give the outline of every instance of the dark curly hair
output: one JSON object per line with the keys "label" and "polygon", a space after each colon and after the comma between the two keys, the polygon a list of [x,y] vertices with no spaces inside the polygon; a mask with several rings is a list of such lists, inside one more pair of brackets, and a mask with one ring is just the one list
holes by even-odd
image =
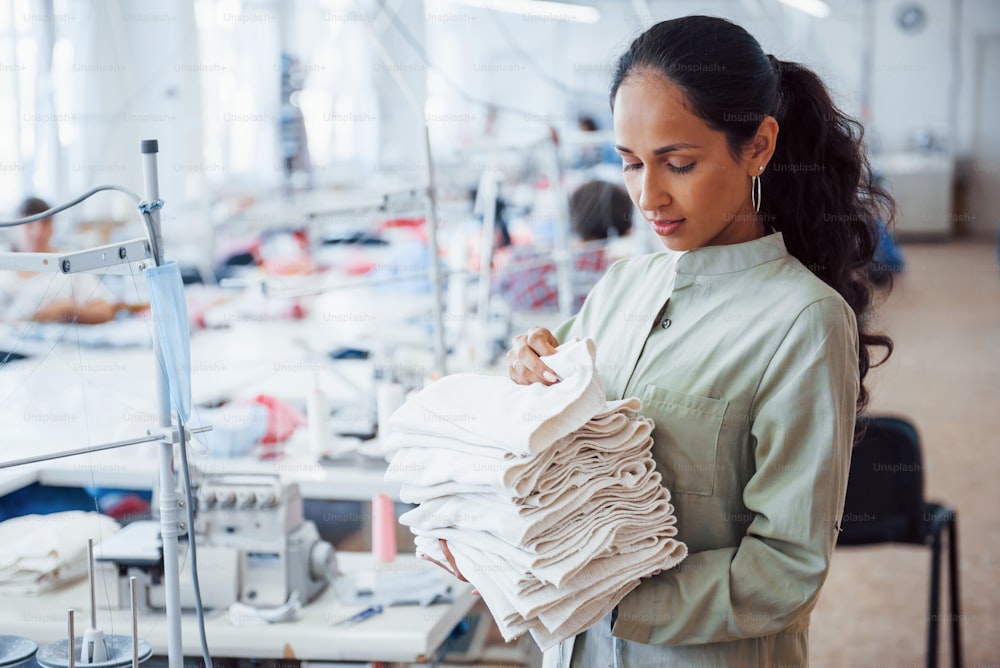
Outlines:
{"label": "dark curly hair", "polygon": [[891,223],[895,205],[889,194],[876,183],[864,149],[862,125],[837,108],[821,79],[807,67],[766,55],[757,41],[743,28],[725,19],[706,16],[689,16],[657,23],[633,41],[614,69],[610,93],[612,108],[619,86],[632,74],[645,69],[659,73],[684,91],[691,109],[713,129],[725,134],[731,154],[736,158],[755,136],[764,117],[774,116],[780,127],[774,154],[760,181],[764,195],[758,213],[766,225],[781,232],[789,252],[843,297],[857,315],[860,342],[859,367],[862,382],[857,405],[858,413],[865,409],[870,398],[863,381],[872,364],[871,347],[885,348],[880,364],[892,354],[893,342],[888,336],[867,331],[866,312],[872,303],[873,287],[866,271],[877,248],[880,220]]}

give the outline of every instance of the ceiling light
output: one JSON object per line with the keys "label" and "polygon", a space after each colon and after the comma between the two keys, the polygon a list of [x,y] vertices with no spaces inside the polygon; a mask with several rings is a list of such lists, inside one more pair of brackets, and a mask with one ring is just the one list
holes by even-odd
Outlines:
{"label": "ceiling light", "polygon": [[493,10],[519,14],[549,20],[562,20],[586,23],[596,23],[600,17],[599,10],[590,6],[545,0],[454,0],[461,4]]}
{"label": "ceiling light", "polygon": [[830,15],[831,11],[830,7],[825,0],[778,0],[788,6],[792,7],[817,18],[826,18]]}

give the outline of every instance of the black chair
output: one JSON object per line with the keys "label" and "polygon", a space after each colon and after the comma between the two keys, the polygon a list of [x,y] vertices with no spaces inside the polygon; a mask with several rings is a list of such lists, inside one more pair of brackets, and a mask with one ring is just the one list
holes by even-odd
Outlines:
{"label": "black chair", "polygon": [[953,667],[962,667],[958,554],[957,515],[954,509],[924,500],[923,473],[920,440],[915,427],[904,418],[884,416],[866,416],[858,419],[856,426],[860,439],[853,450],[845,506],[838,546],[865,545],[880,543],[899,543],[929,545],[932,551],[927,648],[927,667],[937,667],[940,599],[939,592],[943,533],[948,533],[948,568],[952,662]]}

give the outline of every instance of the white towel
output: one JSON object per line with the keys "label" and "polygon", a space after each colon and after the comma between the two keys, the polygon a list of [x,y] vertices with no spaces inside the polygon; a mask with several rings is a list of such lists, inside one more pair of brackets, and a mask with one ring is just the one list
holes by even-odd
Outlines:
{"label": "white towel", "polygon": [[[649,443],[645,442],[652,430],[652,422],[643,418],[629,420],[615,433],[593,436],[580,431],[561,440],[548,449],[532,457],[504,456],[502,451],[489,448],[474,448],[474,452],[467,453],[451,446],[456,442],[441,437],[419,436],[408,446],[398,448],[387,470],[386,479],[403,483],[406,498],[420,498],[415,503],[431,498],[426,491],[412,489],[454,482],[471,486],[463,487],[464,493],[472,493],[473,486],[480,485],[498,493],[509,490],[509,499],[524,503],[529,491],[546,489],[559,482],[554,476],[569,474],[567,467],[584,458],[594,460],[586,468],[598,475],[596,466],[611,467],[644,450],[648,451]],[[450,488],[444,488],[443,494],[453,494]]]}
{"label": "white towel", "polygon": [[93,538],[96,543],[119,530],[119,524],[111,518],[96,512],[67,511],[43,515],[32,514],[13,518],[0,522],[0,545],[4,546],[0,554],[0,590],[6,593],[37,594],[83,577],[87,572],[87,538]]}
{"label": "white towel", "polygon": [[587,549],[580,549],[581,545],[565,545],[557,552],[541,555],[522,550],[485,532],[465,531],[452,528],[435,530],[424,534],[418,530],[413,530],[417,537],[425,536],[429,539],[441,538],[452,544],[476,548],[501,557],[504,561],[520,571],[560,586],[572,577],[592,559],[594,554],[606,552],[614,544],[615,528],[604,524],[589,530],[586,545]]}
{"label": "white towel", "polygon": [[437,559],[433,551],[424,551],[429,539],[443,538],[453,545],[463,545],[496,555],[517,570],[530,574],[540,581],[562,586],[579,572],[590,560],[602,555],[634,553],[636,529],[646,536],[672,543],[676,532],[672,506],[660,499],[648,505],[644,513],[629,513],[627,509],[616,509],[589,523],[580,519],[569,529],[552,540],[538,543],[532,547],[523,547],[512,544],[485,531],[451,528],[442,528],[430,530],[412,529],[417,538],[418,553],[425,553]]}
{"label": "white towel", "polygon": [[579,471],[567,481],[562,493],[548,503],[538,506],[515,505],[487,494],[466,494],[459,497],[451,496],[432,499],[405,513],[399,519],[400,523],[426,531],[446,527],[486,531],[512,544],[530,547],[535,540],[560,525],[569,532],[590,521],[585,510],[599,497],[606,513],[611,513],[635,495],[648,495],[648,477],[660,478],[651,459],[647,459],[625,463],[615,471],[606,475],[592,476],[586,471]]}
{"label": "white towel", "polygon": [[594,345],[591,339],[561,345],[558,352],[546,358],[546,364],[563,379],[550,387],[541,384],[519,385],[507,378],[463,373],[447,376],[430,384],[407,401],[389,418],[392,430],[446,436],[474,445],[497,447],[515,454],[534,454],[583,426],[596,414],[607,409],[604,387],[594,369]]}
{"label": "white towel", "polygon": [[[575,636],[609,613],[616,603],[640,583],[642,577],[653,575],[674,566],[684,558],[686,550],[681,543],[661,542],[656,548],[641,555],[626,555],[592,561],[571,587],[554,588],[530,595],[512,595],[511,583],[503,578],[511,571],[486,552],[473,547],[453,546],[452,551],[459,569],[477,588],[494,617],[505,640],[511,640],[529,630],[543,651],[565,638]],[[657,563],[660,567],[650,570],[650,563]]]}
{"label": "white towel", "polygon": [[608,614],[642,579],[673,567],[686,557],[687,547],[676,539],[676,517],[651,454],[653,422],[638,415],[642,405],[636,397],[608,403],[594,368],[594,348],[591,341],[567,343],[545,362],[563,378],[558,384],[518,386],[507,379],[459,374],[436,381],[401,407],[391,418],[392,430],[387,450],[392,453],[387,479],[401,482],[401,500],[419,505],[399,518],[414,534],[417,553],[446,564],[438,539],[447,540],[460,571],[480,592],[506,640],[529,632],[543,650],[580,632]]}

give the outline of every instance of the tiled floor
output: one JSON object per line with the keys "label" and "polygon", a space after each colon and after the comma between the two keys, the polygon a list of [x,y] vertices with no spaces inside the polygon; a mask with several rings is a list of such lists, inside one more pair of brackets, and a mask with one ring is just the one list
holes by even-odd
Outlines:
{"label": "tiled floor", "polygon": [[[878,321],[896,342],[896,353],[886,365],[870,373],[871,411],[894,413],[909,417],[923,437],[926,496],[956,508],[959,516],[963,634],[966,666],[1000,666],[1000,275],[995,244],[971,242],[904,245],[906,268],[878,312]],[[930,550],[916,545],[838,548],[827,585],[814,612],[811,634],[811,666],[889,667],[924,666]],[[949,665],[947,625],[942,624],[940,643],[941,666]]]}

